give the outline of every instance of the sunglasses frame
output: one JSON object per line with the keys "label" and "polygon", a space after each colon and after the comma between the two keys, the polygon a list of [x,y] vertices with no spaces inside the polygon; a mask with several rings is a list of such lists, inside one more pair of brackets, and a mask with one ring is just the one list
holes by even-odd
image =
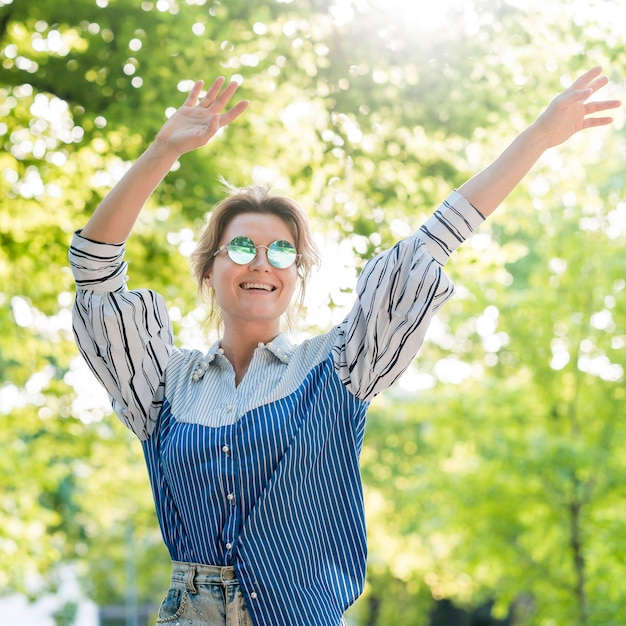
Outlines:
{"label": "sunglasses frame", "polygon": [[[294,245],[290,242],[286,240],[277,240],[273,242],[268,246],[258,245],[249,237],[244,235],[235,236],[230,242],[221,246],[214,252],[213,257],[217,256],[221,251],[226,250],[230,260],[239,265],[246,265],[250,263],[256,258],[259,248],[265,248],[267,251],[267,258],[269,263],[276,269],[286,269],[290,267],[300,259],[301,255],[297,253]],[[281,243],[287,243],[294,251],[294,256],[292,261],[287,265],[276,265],[272,260],[270,253],[275,250],[271,247]],[[251,243],[254,248],[254,255],[248,260],[242,262],[233,257],[234,252],[230,248],[237,239],[244,239]]]}

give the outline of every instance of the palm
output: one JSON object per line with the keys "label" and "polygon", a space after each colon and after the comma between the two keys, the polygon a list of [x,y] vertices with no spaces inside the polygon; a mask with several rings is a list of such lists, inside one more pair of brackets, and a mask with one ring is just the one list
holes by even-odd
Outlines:
{"label": "palm", "polygon": [[221,78],[215,81],[203,99],[198,103],[198,96],[202,88],[202,81],[197,81],[183,105],[171,116],[158,133],[157,140],[164,142],[182,154],[205,145],[221,127],[225,126],[238,117],[247,107],[248,103],[244,101],[238,103],[226,112],[222,112],[237,90],[237,83],[232,82],[219,94],[225,79]]}
{"label": "palm", "polygon": [[200,107],[188,107],[183,105],[167,121],[156,138],[166,141],[171,145],[177,148],[183,153],[203,145],[213,136],[219,127],[219,114],[209,113],[207,109],[200,109]]}
{"label": "palm", "polygon": [[577,79],[571,86],[555,98],[537,120],[537,124],[541,126],[549,146],[559,145],[576,133],[584,129],[608,124],[612,121],[612,117],[588,117],[595,113],[618,107],[621,102],[614,100],[587,102],[589,98],[609,81],[605,76],[598,77],[602,69],[598,67],[590,70]]}

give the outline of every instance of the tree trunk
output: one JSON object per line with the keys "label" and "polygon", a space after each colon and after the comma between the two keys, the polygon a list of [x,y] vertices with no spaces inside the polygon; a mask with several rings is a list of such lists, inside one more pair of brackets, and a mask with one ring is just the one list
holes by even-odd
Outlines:
{"label": "tree trunk", "polygon": [[569,506],[571,529],[571,537],[570,544],[572,551],[576,580],[575,587],[575,592],[579,615],[578,623],[582,626],[586,626],[587,622],[586,581],[585,562],[583,552],[581,532],[581,515],[583,504],[578,500],[574,500]]}

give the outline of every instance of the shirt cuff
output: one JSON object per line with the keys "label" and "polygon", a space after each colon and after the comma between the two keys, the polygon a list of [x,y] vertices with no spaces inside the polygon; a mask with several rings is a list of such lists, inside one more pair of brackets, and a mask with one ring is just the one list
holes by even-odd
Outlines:
{"label": "shirt cuff", "polygon": [[110,292],[118,291],[125,286],[127,265],[123,260],[125,252],[125,243],[115,244],[97,242],[84,237],[76,230],[72,239],[68,256],[73,274],[76,282],[77,288],[97,291]]}
{"label": "shirt cuff", "polygon": [[419,230],[418,236],[423,239],[434,259],[442,265],[446,263],[451,253],[473,233],[484,221],[485,217],[456,190],[454,190]]}

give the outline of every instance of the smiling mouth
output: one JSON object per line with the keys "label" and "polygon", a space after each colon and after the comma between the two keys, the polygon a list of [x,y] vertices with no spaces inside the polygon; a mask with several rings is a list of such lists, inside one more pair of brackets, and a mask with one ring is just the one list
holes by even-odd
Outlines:
{"label": "smiling mouth", "polygon": [[240,285],[242,289],[247,290],[259,291],[272,292],[276,290],[276,287],[269,285],[265,284],[253,283],[243,283]]}

